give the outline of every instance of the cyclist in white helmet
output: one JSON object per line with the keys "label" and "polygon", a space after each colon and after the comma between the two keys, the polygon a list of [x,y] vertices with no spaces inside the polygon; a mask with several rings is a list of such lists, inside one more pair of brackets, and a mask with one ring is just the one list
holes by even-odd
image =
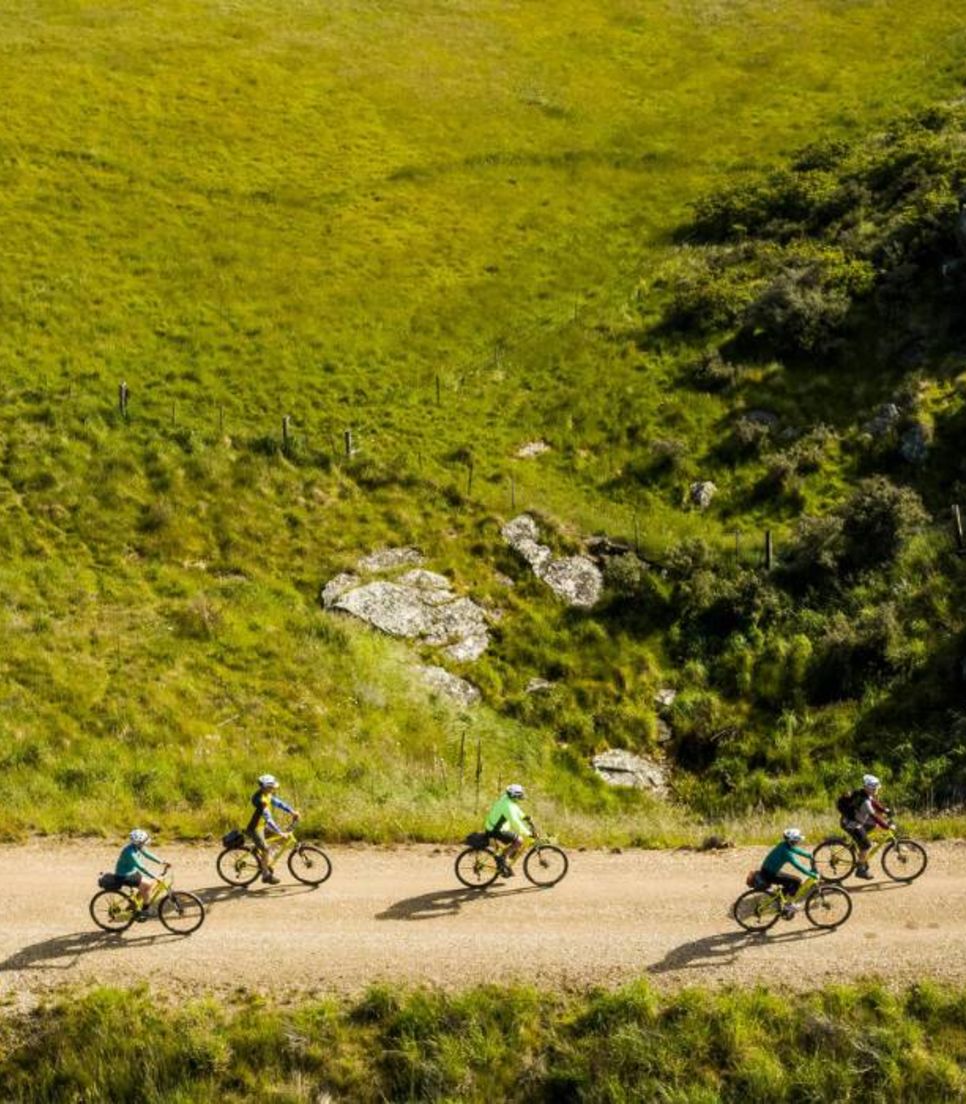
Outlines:
{"label": "cyclist in white helmet", "polygon": [[524,839],[533,835],[533,824],[517,803],[525,798],[525,793],[521,784],[513,783],[506,787],[505,791],[492,805],[487,815],[484,826],[486,834],[491,838],[505,844],[506,848],[500,858],[501,873],[505,878],[515,875],[511,865],[522,848]]}
{"label": "cyclist in white helmet", "polygon": [[[815,877],[811,853],[795,845],[804,842],[805,838],[800,829],[791,827],[784,830],[782,839],[766,856],[759,871],[757,888],[766,889],[773,885],[779,885],[788,899],[784,912],[785,918],[792,918],[799,907],[793,901],[803,884],[801,879],[793,875],[780,873],[785,865],[790,865],[808,879]],[[802,865],[797,859],[805,859],[810,863],[808,867]]]}
{"label": "cyclist in white helmet", "polygon": [[251,803],[254,809],[246,830],[254,845],[262,870],[262,882],[276,885],[280,880],[274,875],[268,855],[270,845],[277,840],[288,837],[290,833],[281,828],[272,817],[271,810],[276,807],[289,814],[295,823],[299,818],[299,813],[275,794],[280,785],[274,775],[264,774],[258,778],[258,790],[251,796]]}
{"label": "cyclist in white helmet", "polygon": [[146,919],[152,889],[157,876],[141,863],[143,859],[162,866],[162,873],[168,869],[169,864],[147,850],[147,845],[150,841],[149,833],[142,829],[133,829],[129,835],[129,841],[121,851],[115,867],[115,877],[118,884],[135,888],[143,903],[135,919],[142,921]]}
{"label": "cyclist in white helmet", "polygon": [[858,850],[855,875],[867,880],[874,878],[869,869],[868,854],[871,844],[868,832],[877,828],[888,830],[891,826],[891,811],[877,800],[882,785],[879,778],[871,774],[864,774],[862,787],[841,797],[836,804],[841,816],[840,824],[855,842]]}

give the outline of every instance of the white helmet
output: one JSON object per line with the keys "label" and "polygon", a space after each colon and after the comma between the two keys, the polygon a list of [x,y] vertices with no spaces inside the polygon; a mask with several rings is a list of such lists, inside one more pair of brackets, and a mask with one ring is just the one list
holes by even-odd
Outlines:
{"label": "white helmet", "polygon": [[150,838],[149,833],[142,829],[135,829],[130,832],[129,836],[130,842],[137,846],[142,846],[148,843]]}
{"label": "white helmet", "polygon": [[518,800],[525,798],[525,792],[523,786],[515,783],[507,786],[506,793],[510,798]]}
{"label": "white helmet", "polygon": [[260,787],[264,789],[267,788],[277,788],[279,784],[275,776],[270,774],[262,774],[257,780]]}
{"label": "white helmet", "polygon": [[863,777],[863,787],[868,791],[873,792],[879,789],[881,785],[880,779],[876,776],[871,774],[865,774]]}
{"label": "white helmet", "polygon": [[789,843],[797,843],[805,841],[805,836],[799,828],[795,827],[789,827],[784,830],[783,835],[783,839]]}

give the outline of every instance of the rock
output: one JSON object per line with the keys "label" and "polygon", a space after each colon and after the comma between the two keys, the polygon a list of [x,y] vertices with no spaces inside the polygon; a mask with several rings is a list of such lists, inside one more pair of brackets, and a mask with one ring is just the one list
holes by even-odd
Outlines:
{"label": "rock", "polygon": [[586,550],[598,563],[605,562],[609,559],[629,554],[633,551],[631,545],[603,536],[596,536],[588,539],[585,543]]}
{"label": "rock", "polygon": [[416,668],[422,680],[438,693],[452,699],[467,708],[479,702],[482,694],[478,688],[468,681],[453,675],[440,666],[425,666]]}
{"label": "rock", "polygon": [[665,767],[656,760],[620,749],[611,749],[593,757],[591,766],[605,781],[612,785],[648,790],[658,796],[664,796],[667,792],[667,775]]}
{"label": "rock", "polygon": [[690,489],[690,494],[691,502],[696,505],[702,510],[708,507],[717,491],[716,485],[711,481],[698,481],[691,484]]}
{"label": "rock", "polygon": [[538,677],[534,677],[529,680],[525,688],[525,693],[532,694],[547,691],[553,688],[553,683],[548,680]]}
{"label": "rock", "polygon": [[341,573],[329,581],[321,591],[321,599],[324,607],[329,610],[338,598],[346,591],[359,584],[360,580],[356,575],[348,573]]}
{"label": "rock", "polygon": [[771,428],[777,425],[780,419],[775,413],[766,410],[756,409],[743,414],[744,420],[763,425]]}
{"label": "rock", "polygon": [[672,688],[661,688],[655,693],[654,698],[655,704],[662,708],[670,708],[676,699],[677,695],[677,691]]}
{"label": "rock", "polygon": [[889,402],[881,405],[872,419],[865,423],[863,427],[864,431],[877,438],[885,435],[891,431],[899,420],[901,415],[897,404]]}
{"label": "rock", "polygon": [[929,429],[922,423],[916,422],[903,433],[899,448],[901,456],[908,462],[914,464],[922,464],[927,458],[929,450],[930,436]]}
{"label": "rock", "polygon": [[710,835],[704,839],[697,849],[699,851],[722,850],[734,847],[734,843],[718,835]]}
{"label": "rock", "polygon": [[668,743],[673,737],[673,730],[670,724],[662,718],[658,718],[656,722],[656,739],[658,743]]}
{"label": "rock", "polygon": [[369,554],[358,561],[356,568],[359,572],[370,573],[378,573],[404,566],[421,564],[424,558],[421,552],[413,546],[380,550]]}
{"label": "rock", "polygon": [[537,577],[546,584],[569,605],[588,609],[598,601],[603,588],[603,577],[601,571],[592,560],[585,556],[554,557],[549,547],[539,543],[539,530],[533,518],[528,515],[521,515],[502,526],[501,534],[504,539],[529,565]]}
{"label": "rock", "polygon": [[501,573],[497,572],[495,576],[496,581],[502,586],[509,588],[515,587],[515,583],[513,579]]}
{"label": "rock", "polygon": [[523,459],[534,458],[550,450],[551,446],[543,440],[538,440],[524,443],[515,453],[516,458]]}

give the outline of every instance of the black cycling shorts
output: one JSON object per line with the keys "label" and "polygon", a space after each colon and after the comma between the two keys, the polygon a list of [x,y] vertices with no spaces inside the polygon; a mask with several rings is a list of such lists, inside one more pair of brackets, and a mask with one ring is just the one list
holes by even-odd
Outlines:
{"label": "black cycling shorts", "polygon": [[515,843],[519,838],[516,834],[502,829],[492,830],[487,833],[490,839],[494,839],[502,843],[509,845]]}
{"label": "black cycling shorts", "polygon": [[854,841],[861,850],[866,850],[870,848],[871,844],[867,830],[856,822],[843,820],[841,822],[841,826]]}
{"label": "black cycling shorts", "polygon": [[117,884],[121,886],[138,887],[142,881],[142,875],[139,871],[134,873],[122,876],[115,876]]}

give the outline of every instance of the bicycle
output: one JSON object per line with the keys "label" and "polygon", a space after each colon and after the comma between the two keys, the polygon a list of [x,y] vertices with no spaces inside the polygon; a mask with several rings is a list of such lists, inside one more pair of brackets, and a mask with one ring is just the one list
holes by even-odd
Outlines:
{"label": "bicycle", "polygon": [[[790,913],[786,908],[793,902],[778,885],[763,889],[751,888],[739,896],[732,907],[732,914],[738,925],[750,932],[763,932],[768,930],[781,918],[792,920],[799,910]],[[848,891],[836,885],[825,885],[818,875],[813,875],[814,884],[804,898],[804,912],[808,920],[816,927],[826,930],[833,930],[845,922],[852,913],[852,901]]]}
{"label": "bicycle", "polygon": [[[280,842],[269,848],[267,860],[275,866],[285,857],[290,874],[302,884],[317,886],[326,881],[332,873],[332,864],[326,853],[317,846],[298,841],[293,832],[296,821],[292,820]],[[220,878],[231,886],[242,887],[250,885],[264,872],[258,852],[244,833],[236,829],[226,835],[222,841],[224,848],[217,858],[216,867]]]}
{"label": "bicycle", "polygon": [[[897,827],[891,826],[886,835],[874,841],[869,851],[867,861],[881,851],[880,863],[884,872],[892,881],[907,883],[914,881],[925,871],[929,857],[923,845],[914,840],[900,835]],[[814,847],[813,860],[825,881],[837,884],[852,875],[858,863],[857,846],[851,838],[836,836],[827,838]]]}
{"label": "bicycle", "polygon": [[[461,883],[471,889],[483,889],[492,884],[504,872],[506,847],[493,848],[490,836],[484,832],[470,834],[465,841],[469,846],[459,854],[455,862],[455,873]],[[524,843],[523,872],[530,882],[537,886],[548,888],[560,882],[568,871],[569,861],[565,851],[548,839],[539,838],[534,830],[533,836],[527,838]]]}
{"label": "bicycle", "polygon": [[[173,889],[173,876],[168,875],[169,867],[165,866],[160,876],[155,880],[145,910],[156,902],[158,919],[171,933],[187,935],[195,931],[204,923],[206,912],[203,902],[194,893]],[[90,901],[89,912],[96,925],[106,931],[118,933],[125,931],[134,923],[141,911],[142,902],[138,893],[129,887],[118,885],[114,874],[102,874],[98,880],[101,890]]]}

